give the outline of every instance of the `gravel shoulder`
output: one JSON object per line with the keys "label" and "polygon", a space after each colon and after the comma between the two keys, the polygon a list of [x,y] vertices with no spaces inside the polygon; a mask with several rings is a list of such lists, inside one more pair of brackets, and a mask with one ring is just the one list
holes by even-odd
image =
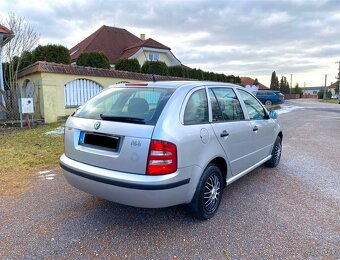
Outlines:
{"label": "gravel shoulder", "polygon": [[340,105],[325,104],[312,100],[287,101],[286,106],[296,106],[300,108],[281,115],[279,120],[284,129],[283,153],[280,165],[274,169],[260,167],[231,185],[224,191],[224,197],[217,215],[209,221],[198,221],[192,218],[184,206],[180,206],[162,209],[142,209],[120,205],[96,198],[75,189],[67,184],[59,170],[53,172],[53,179],[50,172],[35,175],[31,180],[33,188],[20,195],[14,196],[0,196],[0,259],[63,258],[160,259],[340,259],[340,251]]}

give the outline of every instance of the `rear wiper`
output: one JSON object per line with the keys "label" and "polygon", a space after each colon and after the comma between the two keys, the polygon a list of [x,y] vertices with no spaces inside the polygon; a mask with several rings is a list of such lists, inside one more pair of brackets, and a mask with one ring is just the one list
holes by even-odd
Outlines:
{"label": "rear wiper", "polygon": [[131,117],[121,116],[114,116],[110,115],[100,114],[101,119],[109,121],[127,122],[131,122],[141,124],[145,124],[145,120],[142,118]]}

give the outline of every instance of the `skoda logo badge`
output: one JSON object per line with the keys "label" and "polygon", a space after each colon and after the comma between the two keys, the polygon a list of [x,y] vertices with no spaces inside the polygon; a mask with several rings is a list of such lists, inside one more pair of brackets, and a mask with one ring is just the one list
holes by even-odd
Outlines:
{"label": "skoda logo badge", "polygon": [[101,123],[100,122],[96,122],[94,125],[94,129],[97,130],[100,128]]}

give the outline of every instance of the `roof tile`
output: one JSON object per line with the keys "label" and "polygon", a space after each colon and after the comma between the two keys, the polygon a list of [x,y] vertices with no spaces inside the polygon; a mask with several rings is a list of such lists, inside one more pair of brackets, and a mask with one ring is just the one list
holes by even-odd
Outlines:
{"label": "roof tile", "polygon": [[[19,78],[39,72],[52,73],[68,74],[75,75],[89,76],[106,77],[118,78],[134,80],[150,81],[154,80],[151,74],[146,74],[133,72],[121,71],[110,69],[104,69],[71,65],[60,64],[41,61],[39,61],[23,69],[18,72],[18,78]],[[159,81],[170,80],[185,80],[184,78],[168,76],[164,76],[156,75],[156,79]]]}

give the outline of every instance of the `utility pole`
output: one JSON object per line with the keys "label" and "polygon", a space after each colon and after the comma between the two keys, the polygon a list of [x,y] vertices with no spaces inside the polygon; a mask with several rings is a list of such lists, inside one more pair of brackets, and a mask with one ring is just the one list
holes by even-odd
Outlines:
{"label": "utility pole", "polygon": [[327,78],[327,74],[325,74],[325,80],[324,93],[323,97],[324,101],[326,98],[326,94],[327,94],[326,90]]}
{"label": "utility pole", "polygon": [[291,74],[290,83],[290,93],[291,95],[292,86],[293,88],[292,83],[292,78],[293,74]]}

